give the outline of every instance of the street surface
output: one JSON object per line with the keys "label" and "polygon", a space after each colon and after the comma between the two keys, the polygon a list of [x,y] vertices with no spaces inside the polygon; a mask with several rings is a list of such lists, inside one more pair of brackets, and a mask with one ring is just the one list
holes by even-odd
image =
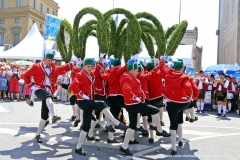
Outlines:
{"label": "street surface", "polygon": [[[215,115],[217,111],[211,111],[199,114],[199,121],[192,123],[184,122],[183,127],[184,146],[182,148],[177,147],[178,152],[175,158],[170,156],[171,148],[170,138],[155,137],[155,141],[152,145],[148,142],[148,138],[144,137],[139,137],[138,133],[135,133],[135,138],[141,142],[137,145],[130,145],[130,150],[134,153],[134,157],[128,157],[118,150],[121,144],[107,144],[107,134],[102,134],[104,123],[102,120],[102,128],[95,130],[96,135],[101,138],[101,142],[93,142],[87,141],[83,147],[87,154],[87,156],[81,156],[75,153],[74,149],[78,139],[79,133],[79,127],[74,128],[69,120],[72,113],[71,106],[60,103],[55,104],[55,108],[56,114],[62,117],[61,122],[54,124],[49,124],[45,129],[42,135],[43,144],[38,144],[34,138],[40,118],[41,102],[35,102],[34,107],[30,107],[24,102],[4,102],[0,103],[0,160],[21,159],[30,159],[43,160],[47,159],[56,160],[72,160],[76,159],[85,160],[97,160],[136,159],[143,160],[147,159],[186,160],[208,160],[240,160],[240,116],[235,113],[231,113],[227,114],[227,117],[219,117]],[[164,113],[164,121],[166,126],[162,127],[167,131],[169,131],[169,120],[166,110]],[[115,135],[118,140],[123,140],[120,136],[123,132],[117,129]]]}

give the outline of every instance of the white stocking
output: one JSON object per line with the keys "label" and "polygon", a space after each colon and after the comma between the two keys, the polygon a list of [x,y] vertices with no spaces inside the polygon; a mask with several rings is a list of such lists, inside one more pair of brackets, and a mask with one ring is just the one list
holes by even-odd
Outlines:
{"label": "white stocking", "polygon": [[221,111],[222,105],[218,105],[218,113],[221,114]]}
{"label": "white stocking", "polygon": [[53,98],[49,97],[46,99],[46,103],[50,113],[51,119],[52,119],[55,114],[54,112],[54,108],[53,104],[52,99]]}
{"label": "white stocking", "polygon": [[199,111],[200,109],[200,105],[201,103],[200,102],[196,102],[197,108]]}
{"label": "white stocking", "polygon": [[190,113],[191,119],[195,119],[194,107],[193,107],[189,109],[188,109]]}
{"label": "white stocking", "polygon": [[58,85],[58,87],[54,94],[54,97],[57,97],[60,92],[62,91],[62,86],[60,85]]}
{"label": "white stocking", "polygon": [[160,121],[163,121],[163,107],[162,107],[160,108],[159,109]]}
{"label": "white stocking", "polygon": [[182,141],[183,143],[182,134],[182,124],[178,124],[178,133],[179,141]]}
{"label": "white stocking", "polygon": [[[150,138],[154,139],[154,134],[153,130],[149,129],[150,133]],[[149,128],[151,125],[151,123],[149,123]]]}
{"label": "white stocking", "polygon": [[204,106],[204,102],[201,102],[201,109],[203,112]]}
{"label": "white stocking", "polygon": [[107,118],[112,121],[112,123],[116,124],[114,125],[119,125],[120,122],[116,119],[115,119],[111,113],[108,109],[109,108],[106,108],[102,110],[102,111],[106,118]]}
{"label": "white stocking", "polygon": [[135,127],[140,128],[140,113],[138,113],[137,118],[137,126]]}
{"label": "white stocking", "polygon": [[145,130],[148,130],[148,125],[147,116],[143,116],[145,117],[142,117],[143,122],[143,126]]}
{"label": "white stocking", "polygon": [[73,116],[77,116],[76,115],[75,105],[72,105]]}
{"label": "white stocking", "polygon": [[170,130],[170,134],[171,134],[170,138],[172,145],[172,150],[175,150],[176,152],[176,130]]}
{"label": "white stocking", "polygon": [[41,134],[42,130],[43,130],[46,123],[46,120],[41,119],[39,123],[39,126],[37,131],[36,136]]}
{"label": "white stocking", "polygon": [[128,147],[129,142],[132,138],[135,132],[136,131],[130,128],[128,128],[126,132],[124,140],[123,145],[122,144],[123,149],[127,149]]}
{"label": "white stocking", "polygon": [[228,103],[228,110],[231,111],[231,103],[232,102]]}
{"label": "white stocking", "polygon": [[89,131],[88,134],[89,137],[93,137],[94,130],[96,125],[97,121],[91,120],[91,126]]}
{"label": "white stocking", "polygon": [[226,114],[226,105],[224,105],[223,108],[223,114]]}
{"label": "white stocking", "polygon": [[188,107],[185,111],[186,115],[186,117],[189,117],[189,111]]}
{"label": "white stocking", "polygon": [[76,117],[77,120],[80,120],[80,109],[77,104],[76,106],[75,104]]}
{"label": "white stocking", "polygon": [[159,131],[161,134],[163,130],[160,124],[160,117],[158,113],[154,115],[152,115],[152,119],[153,123],[155,123],[156,126],[158,131]]}
{"label": "white stocking", "polygon": [[81,148],[83,143],[84,143],[85,140],[87,135],[87,131],[86,133],[85,131],[81,130],[78,141],[76,148],[77,149]]}

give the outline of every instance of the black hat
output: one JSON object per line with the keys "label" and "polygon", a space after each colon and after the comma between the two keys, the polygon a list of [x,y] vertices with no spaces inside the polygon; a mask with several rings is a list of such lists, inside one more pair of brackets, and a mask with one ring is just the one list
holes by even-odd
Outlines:
{"label": "black hat", "polygon": [[231,76],[227,74],[226,76],[225,74],[225,78],[228,78],[226,77],[231,78]]}
{"label": "black hat", "polygon": [[209,76],[214,78],[216,77],[212,74]]}
{"label": "black hat", "polygon": [[204,73],[203,70],[200,70],[199,73]]}
{"label": "black hat", "polygon": [[226,76],[225,73],[221,72],[223,73],[218,74],[221,75]]}

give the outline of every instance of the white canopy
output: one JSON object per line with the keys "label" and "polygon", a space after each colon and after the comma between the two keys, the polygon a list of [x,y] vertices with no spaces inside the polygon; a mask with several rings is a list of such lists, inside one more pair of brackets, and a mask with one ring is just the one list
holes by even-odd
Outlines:
{"label": "white canopy", "polygon": [[[31,29],[25,38],[18,44],[14,47],[4,52],[0,53],[0,58],[11,59],[31,59],[35,61],[36,60],[41,60],[43,59],[44,45],[44,40],[38,29],[37,25],[34,23],[31,28]],[[58,51],[55,56],[55,59],[61,60],[62,59],[60,54]]]}
{"label": "white canopy", "polygon": [[179,45],[173,57],[173,58],[178,59],[182,59],[184,63],[187,67],[193,67],[192,53],[193,47],[192,45]]}

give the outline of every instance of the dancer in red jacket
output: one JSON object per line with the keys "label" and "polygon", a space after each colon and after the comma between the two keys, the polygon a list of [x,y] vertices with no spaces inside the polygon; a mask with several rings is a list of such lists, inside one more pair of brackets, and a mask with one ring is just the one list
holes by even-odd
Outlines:
{"label": "dancer in red jacket", "polygon": [[[72,63],[70,63],[60,66],[55,66],[55,65],[52,61],[53,57],[54,58],[55,53],[54,51],[52,52],[47,52],[45,57],[43,61],[39,63],[33,65],[32,68],[23,74],[23,78],[26,84],[26,86],[32,88],[33,93],[34,92],[38,99],[42,100],[41,119],[40,121],[38,130],[35,138],[36,138],[39,143],[43,143],[42,142],[40,134],[42,131],[44,127],[49,116],[49,112],[50,112],[52,123],[56,123],[57,121],[61,120],[61,117],[58,117],[54,112],[54,108],[52,100],[52,95],[55,90],[56,77],[61,74],[72,68]],[[31,78],[32,76],[34,80],[34,83],[32,83]]]}
{"label": "dancer in red jacket", "polygon": [[163,88],[163,94],[166,99],[167,103],[167,105],[166,109],[168,113],[170,121],[170,131],[171,137],[170,137],[172,144],[172,150],[171,154],[174,155],[177,153],[176,146],[176,131],[178,130],[179,139],[180,139],[179,143],[179,147],[183,145],[182,138],[182,132],[183,114],[183,110],[184,110],[190,105],[192,97],[193,92],[191,83],[188,76],[184,74],[183,73],[184,68],[183,61],[177,60],[179,61],[174,62],[174,69],[170,68],[169,67],[165,65],[165,61],[166,60],[162,59],[160,64],[160,68],[163,75],[164,75]]}
{"label": "dancer in red jacket", "polygon": [[[105,116],[115,125],[120,129],[124,129],[128,128],[127,126],[121,123],[116,119],[113,117],[108,108],[107,104],[103,101],[98,100],[94,100],[94,88],[95,74],[100,71],[102,64],[102,57],[100,57],[98,64],[94,70],[93,69],[94,62],[93,59],[85,59],[83,65],[83,69],[78,73],[70,86],[70,88],[73,92],[73,93],[77,95],[77,101],[78,105],[83,111],[83,121],[82,128],[77,145],[75,149],[75,152],[81,155],[86,155],[86,152],[82,149],[82,145],[86,138],[89,131],[91,125],[91,121],[96,121],[95,117],[91,115],[93,110],[98,110],[102,111]],[[87,138],[93,138],[91,137],[87,136],[89,137]]]}
{"label": "dancer in red jacket", "polygon": [[167,137],[171,136],[167,132],[163,130],[159,122],[160,120],[159,111],[157,107],[145,103],[145,94],[141,87],[140,81],[137,79],[138,69],[138,64],[134,61],[129,60],[128,63],[127,68],[127,72],[122,75],[120,79],[120,84],[124,98],[125,108],[129,114],[129,127],[126,133],[123,145],[120,147],[120,151],[125,153],[126,155],[130,155],[130,156],[134,155],[129,151],[128,145],[130,141],[134,141],[134,134],[136,129],[138,113],[145,114],[149,115],[148,114],[152,115],[153,123],[156,124],[156,127],[152,126],[150,126],[150,128],[156,131],[156,135],[161,136]]}

